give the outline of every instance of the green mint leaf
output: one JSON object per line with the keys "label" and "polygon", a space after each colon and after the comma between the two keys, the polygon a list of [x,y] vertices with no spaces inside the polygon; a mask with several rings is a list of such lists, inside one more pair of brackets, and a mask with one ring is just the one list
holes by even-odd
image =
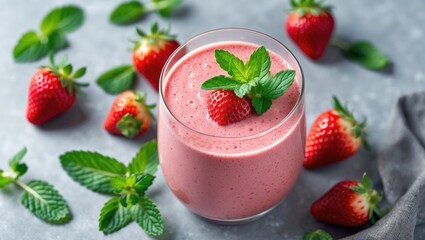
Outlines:
{"label": "green mint leaf", "polygon": [[302,240],[331,240],[333,239],[331,235],[325,231],[320,229],[312,231],[310,231],[305,233],[303,236]]}
{"label": "green mint leaf", "polygon": [[135,69],[132,65],[124,65],[109,70],[102,74],[96,81],[99,86],[106,92],[110,94],[118,94],[126,90],[132,89],[137,76]]}
{"label": "green mint leaf", "polygon": [[372,44],[368,42],[364,41],[360,41],[353,44],[343,51],[345,57],[350,60],[355,62],[366,68],[374,70],[378,70],[383,68],[390,62],[389,58]]}
{"label": "green mint leaf", "polygon": [[117,160],[100,154],[95,152],[79,151],[71,151],[59,156],[62,167],[73,180],[93,191],[101,193],[112,194],[114,193],[114,189],[111,184],[111,178],[113,177],[125,175],[126,171],[125,165]]}
{"label": "green mint leaf", "polygon": [[126,177],[122,176],[111,177],[111,182],[110,182],[112,186],[113,187],[115,192],[119,193],[123,191],[127,185],[126,182]]}
{"label": "green mint leaf", "polygon": [[0,188],[3,188],[7,186],[12,182],[14,181],[11,178],[2,176],[2,170],[0,173]]}
{"label": "green mint leaf", "polygon": [[250,92],[252,87],[249,83],[245,83],[240,85],[239,86],[239,87],[235,89],[234,88],[234,93],[240,98],[242,98]]}
{"label": "green mint leaf", "polygon": [[247,70],[248,74],[248,79],[250,80],[259,77],[261,78],[269,74],[271,65],[271,63],[269,55],[265,47],[261,46],[251,54],[250,58],[248,61],[245,66]]}
{"label": "green mint leaf", "polygon": [[120,198],[113,198],[106,202],[101,211],[99,219],[99,230],[105,234],[109,234],[117,231],[121,229],[131,222],[131,215],[128,209],[124,207],[120,204]]}
{"label": "green mint leaf", "polygon": [[231,53],[227,51],[223,50],[215,50],[215,57],[217,62],[223,70],[227,71],[230,76],[232,76],[233,80],[238,81],[244,83],[249,81],[248,75],[246,72],[245,66],[242,60],[237,57]]}
{"label": "green mint leaf", "polygon": [[295,71],[293,70],[286,70],[279,72],[272,77],[270,78],[265,81],[260,81],[261,85],[261,89],[260,93],[262,97],[271,99],[275,99],[281,96],[287,91],[294,81],[295,75]]}
{"label": "green mint leaf", "polygon": [[206,90],[215,90],[219,89],[226,90],[232,90],[236,89],[240,87],[241,83],[230,78],[224,76],[224,75],[221,75],[214,77],[206,81],[201,85],[201,89]]}
{"label": "green mint leaf", "polygon": [[36,216],[41,219],[50,223],[57,224],[63,224],[69,222],[71,219],[71,214],[67,205],[65,201],[58,191],[51,185],[45,181],[34,180],[27,183],[26,187],[24,187],[25,192],[21,195],[21,203],[28,209]]}
{"label": "green mint leaf", "polygon": [[53,31],[48,37],[48,41],[47,43],[49,50],[57,51],[62,49],[66,47],[68,44],[68,43],[65,37],[65,34],[58,31]]}
{"label": "green mint leaf", "polygon": [[174,9],[182,3],[182,0],[155,0],[151,1],[153,2],[155,9],[157,9],[159,14],[163,17],[167,18],[170,17],[171,14]]}
{"label": "green mint leaf", "polygon": [[48,40],[39,36],[35,31],[29,31],[22,36],[19,40],[13,51],[13,57],[16,62],[29,62],[36,61],[47,55],[49,49],[47,43]]}
{"label": "green mint leaf", "polygon": [[141,197],[139,203],[140,204],[135,205],[131,208],[131,212],[133,220],[135,220],[140,227],[148,234],[154,236],[160,236],[163,232],[164,226],[162,218],[160,213],[153,201],[146,197]]}
{"label": "green mint leaf", "polygon": [[251,101],[253,106],[255,110],[258,115],[262,115],[264,113],[271,107],[272,101],[271,99],[265,98],[253,98]]}
{"label": "green mint leaf", "polygon": [[114,23],[115,24],[121,25],[133,23],[140,19],[145,12],[145,8],[143,4],[139,1],[128,1],[130,2],[125,2],[119,5],[114,9],[109,18],[110,22]]}
{"label": "green mint leaf", "polygon": [[140,196],[144,196],[144,195],[146,191],[152,184],[155,178],[156,177],[150,174],[139,174],[137,177],[136,184],[135,182],[134,188],[136,191]]}
{"label": "green mint leaf", "polygon": [[68,33],[77,30],[82,24],[84,20],[84,15],[83,11],[80,7],[76,6],[65,6],[63,7],[56,8],[51,11],[44,17],[40,26],[40,30],[44,35],[49,36],[52,32],[57,31],[63,33]]}
{"label": "green mint leaf", "polygon": [[159,165],[158,153],[157,140],[155,139],[150,141],[143,144],[136,155],[129,164],[128,166],[128,170],[130,174],[140,173],[144,173],[154,175],[157,169],[158,163]]}
{"label": "green mint leaf", "polygon": [[27,152],[27,148],[25,147],[24,147],[9,160],[9,165],[13,171],[16,171],[17,166],[19,165],[24,156],[25,156]]}

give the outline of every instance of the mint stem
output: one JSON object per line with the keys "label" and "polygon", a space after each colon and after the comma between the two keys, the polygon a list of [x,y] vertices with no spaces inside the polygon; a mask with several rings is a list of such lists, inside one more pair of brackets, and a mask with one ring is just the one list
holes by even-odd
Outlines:
{"label": "mint stem", "polygon": [[350,45],[345,42],[341,40],[336,39],[332,39],[329,45],[331,46],[335,46],[335,47],[339,48],[344,51],[348,50],[348,49]]}
{"label": "mint stem", "polygon": [[40,200],[41,202],[46,203],[46,202],[39,194],[22,182],[18,180],[14,180],[14,182],[24,190],[32,195],[36,198]]}

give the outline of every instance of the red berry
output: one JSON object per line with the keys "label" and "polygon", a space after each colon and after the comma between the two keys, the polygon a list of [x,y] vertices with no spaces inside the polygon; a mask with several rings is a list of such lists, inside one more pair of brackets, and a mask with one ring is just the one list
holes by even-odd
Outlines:
{"label": "red berry", "polygon": [[322,6],[318,3],[314,1],[308,1],[311,3],[298,3],[293,6],[294,7],[293,11],[288,16],[286,20],[286,30],[291,39],[296,43],[307,56],[315,60],[320,59],[328,45],[335,25],[333,16],[328,8]]}
{"label": "red berry", "polygon": [[169,34],[169,29],[162,30],[158,30],[156,23],[152,27],[151,31],[152,31],[151,35],[147,35],[139,29],[137,31],[142,38],[138,41],[137,41],[132,53],[132,59],[134,67],[138,70],[138,72],[144,76],[155,90],[159,92],[159,80],[162,69],[170,55],[178,48],[180,44],[174,39],[175,37]]}
{"label": "red berry", "polygon": [[373,184],[369,177],[365,174],[362,181],[358,182],[353,180],[347,180],[340,182],[323,195],[323,196],[313,203],[310,209],[311,214],[318,220],[329,223],[350,227],[359,227],[365,225],[370,220],[380,218],[384,215],[379,209],[378,205],[382,198],[373,188]]}
{"label": "red berry", "polygon": [[307,136],[305,153],[304,166],[307,168],[315,168],[344,160],[353,155],[358,151],[362,143],[367,146],[367,143],[365,137],[365,121],[358,123],[350,112],[344,107],[342,107],[337,98],[334,97],[335,108],[327,111],[319,115],[313,123]]}
{"label": "red berry", "polygon": [[104,127],[107,131],[113,134],[121,135],[129,138],[133,138],[139,136],[148,130],[151,124],[152,116],[150,110],[156,106],[154,105],[145,105],[145,93],[138,93],[131,91],[126,91],[117,96],[113,103],[109,113],[105,120]]}
{"label": "red berry", "polygon": [[208,104],[208,113],[212,120],[216,122],[220,125],[226,125],[240,121],[247,117],[253,110],[250,98],[239,98],[233,91],[227,90],[216,90],[210,93],[207,104]]}

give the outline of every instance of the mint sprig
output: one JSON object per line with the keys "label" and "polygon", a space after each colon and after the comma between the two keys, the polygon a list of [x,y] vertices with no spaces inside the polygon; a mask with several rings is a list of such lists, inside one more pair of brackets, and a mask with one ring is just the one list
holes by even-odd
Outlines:
{"label": "mint sprig", "polygon": [[329,45],[334,46],[342,50],[343,54],[347,59],[356,63],[360,65],[365,68],[372,70],[380,70],[386,67],[390,63],[390,59],[382,52],[378,49],[371,43],[363,40],[359,41],[349,44],[341,40],[333,39]]}
{"label": "mint sprig", "polygon": [[139,21],[144,15],[148,13],[158,11],[159,15],[166,18],[170,16],[172,11],[178,6],[182,3],[182,0],[153,0],[149,3],[143,3],[137,0],[134,0],[122,3],[115,8],[110,15],[109,20],[113,23],[119,25],[124,25],[133,23]]}
{"label": "mint sprig", "polygon": [[84,20],[84,14],[82,9],[77,6],[70,5],[56,8],[50,11],[43,19],[40,25],[40,32],[38,32],[33,30],[25,32],[18,41],[13,50],[13,57],[16,62],[29,62],[36,61],[46,56],[49,51],[57,51],[64,48],[68,45],[66,38],[66,34],[74,31],[80,27]]}
{"label": "mint sprig", "polygon": [[273,100],[283,95],[289,88],[292,84],[295,78],[295,70],[284,70],[277,73],[273,76],[270,74],[271,62],[270,57],[265,47],[261,46],[252,53],[249,59],[246,63],[228,51],[222,50],[215,50],[215,58],[220,67],[228,73],[230,77],[220,75],[209,79],[202,84],[201,88],[204,90],[215,90],[219,89],[226,90],[233,90],[237,96],[241,98],[246,97],[250,98],[253,106],[257,114],[261,115],[270,108]]}
{"label": "mint sprig", "polygon": [[52,224],[65,224],[71,220],[71,214],[65,201],[59,192],[50,184],[44,181],[36,180],[32,180],[26,183],[19,180],[22,175],[24,175],[28,168],[26,164],[21,162],[27,151],[26,148],[24,148],[9,160],[9,165],[12,171],[10,172],[5,172],[0,169],[0,188],[7,187],[9,184],[14,183],[24,190],[20,200],[23,206],[24,206],[40,219]]}
{"label": "mint sprig", "polygon": [[99,230],[105,234],[109,234],[117,231],[124,227],[132,221],[138,223],[146,233],[153,236],[157,236],[162,234],[164,227],[161,215],[154,202],[146,195],[146,191],[152,185],[155,178],[154,175],[159,164],[156,139],[144,144],[132,160],[127,167],[116,159],[93,152],[81,151],[70,151],[60,156],[60,161],[63,168],[73,180],[93,191],[106,194],[113,196],[110,200],[105,203],[101,211],[99,218]]}

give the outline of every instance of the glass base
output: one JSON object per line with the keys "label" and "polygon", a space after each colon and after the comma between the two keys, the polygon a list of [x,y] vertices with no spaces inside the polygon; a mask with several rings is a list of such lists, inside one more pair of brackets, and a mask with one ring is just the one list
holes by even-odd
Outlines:
{"label": "glass base", "polygon": [[194,214],[203,219],[209,222],[216,223],[214,224],[229,225],[236,225],[248,223],[256,220],[262,217],[268,213],[276,207],[275,205],[274,207],[255,215],[249,217],[237,219],[222,219],[209,217],[203,216],[199,214],[195,213]]}

